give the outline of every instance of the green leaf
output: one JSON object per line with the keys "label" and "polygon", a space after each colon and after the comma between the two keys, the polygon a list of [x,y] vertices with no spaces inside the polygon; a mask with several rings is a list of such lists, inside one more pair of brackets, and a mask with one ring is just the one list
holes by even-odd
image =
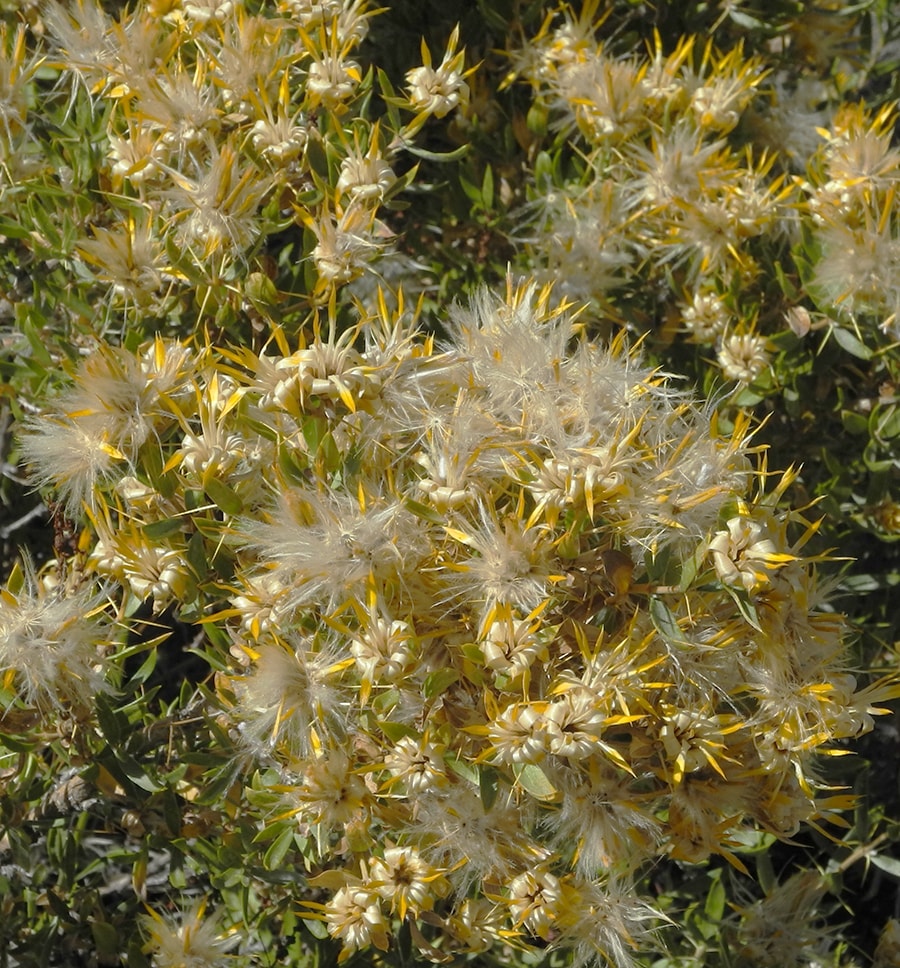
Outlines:
{"label": "green leaf", "polygon": [[[54,364],[48,349],[46,335],[37,327],[32,319],[28,317],[27,321],[17,320],[30,345],[35,361],[45,368],[51,368]],[[36,314],[33,308],[27,312]]]}
{"label": "green leaf", "polygon": [[651,595],[649,601],[649,613],[654,626],[665,641],[669,644],[690,647],[690,643],[684,634],[675,616],[663,599],[655,595]]}
{"label": "green leaf", "polygon": [[446,757],[445,761],[447,766],[456,774],[476,786],[480,786],[480,772],[478,768],[468,760],[450,757]]}
{"label": "green leaf", "polygon": [[0,235],[4,236],[11,239],[28,239],[31,235],[30,231],[25,227],[18,223],[9,221],[5,219],[0,219]]}
{"label": "green leaf", "polygon": [[884,457],[877,441],[869,440],[863,451],[863,462],[868,470],[877,473],[889,471],[895,466],[894,458]]}
{"label": "green leaf", "polygon": [[229,486],[217,478],[212,477],[205,483],[205,491],[208,497],[225,513],[232,516],[240,514],[243,509],[243,502],[237,493]]}
{"label": "green leaf", "polygon": [[852,434],[864,434],[868,431],[869,420],[867,416],[863,414],[848,410],[841,410],[840,415],[842,424],[845,430]]}
{"label": "green leaf", "polygon": [[143,533],[151,542],[155,542],[170,536],[181,531],[184,524],[184,519],[177,517],[171,517],[150,523],[144,526]]}
{"label": "green leaf", "polygon": [[775,835],[764,831],[752,828],[742,828],[729,832],[729,840],[741,854],[754,854],[766,851],[773,846],[777,839]]}
{"label": "green leaf", "polygon": [[411,499],[404,500],[404,507],[417,517],[437,525],[443,525],[445,518],[433,507]]}
{"label": "green leaf", "polygon": [[470,147],[467,143],[452,151],[444,153],[429,151],[411,144],[407,144],[403,146],[408,153],[423,159],[438,162],[452,162],[460,159],[466,154]]}
{"label": "green leaf", "polygon": [[755,31],[766,26],[763,22],[752,16],[739,10],[732,8],[728,8],[728,15],[731,20],[739,26],[747,30]]}
{"label": "green leaf", "polygon": [[781,288],[785,295],[792,301],[797,301],[799,296],[796,286],[793,283],[786,275],[782,266],[779,262],[774,262],[774,268],[775,274]]}
{"label": "green leaf", "polygon": [[701,569],[706,557],[705,548],[701,545],[696,548],[694,552],[683,560],[681,567],[681,572],[678,584],[680,590],[685,591],[691,587]]}
{"label": "green leaf", "polygon": [[212,773],[204,776],[201,792],[196,802],[208,805],[213,805],[222,800],[233,786],[235,781],[233,772],[230,767],[221,770],[217,773]]}
{"label": "green leaf", "polygon": [[53,913],[62,920],[69,923],[74,923],[75,919],[62,899],[51,889],[46,892],[46,899]]}
{"label": "green leaf", "polygon": [[139,669],[130,677],[130,681],[137,684],[146,682],[152,674],[156,666],[159,652],[155,648],[151,648]]}
{"label": "green leaf", "polygon": [[760,392],[758,388],[750,387],[742,387],[732,398],[732,402],[735,406],[745,408],[751,408],[765,399],[765,394]]}
{"label": "green leaf", "polygon": [[526,118],[526,124],[529,131],[533,134],[540,136],[546,135],[548,128],[549,113],[546,106],[536,98],[532,103],[528,110]]}
{"label": "green leaf", "polygon": [[867,360],[871,358],[873,354],[871,350],[852,332],[842,327],[834,326],[831,330],[837,343],[847,352],[856,357],[863,360]]}
{"label": "green leaf", "polygon": [[873,412],[869,421],[872,436],[880,440],[888,440],[900,435],[900,408],[893,404],[886,407],[877,407]]}
{"label": "green leaf", "polygon": [[479,781],[480,794],[483,806],[486,814],[491,808],[496,800],[499,788],[499,774],[497,770],[488,765],[482,765],[480,770]]}
{"label": "green leaf", "polygon": [[396,180],[387,191],[384,196],[383,203],[389,206],[392,210],[397,211],[405,210],[408,206],[408,202],[395,200],[395,196],[403,192],[413,183],[418,172],[418,165],[415,166]]}
{"label": "green leaf", "polygon": [[0,733],[0,748],[23,754],[31,752],[31,745],[10,734]]}
{"label": "green leaf", "polygon": [[404,738],[417,736],[415,729],[407,724],[388,721],[380,721],[378,725],[383,733],[391,743],[395,744]]}
{"label": "green leaf", "polygon": [[308,449],[311,454],[315,454],[319,447],[321,441],[329,431],[328,424],[324,417],[314,416],[308,416],[303,419],[301,431]]}
{"label": "green leaf", "polygon": [[218,542],[222,538],[223,534],[229,533],[229,526],[224,522],[204,517],[198,516],[193,518],[193,523],[199,533],[205,537]]}
{"label": "green leaf", "polygon": [[312,172],[317,175],[325,181],[329,181],[329,168],[327,155],[320,137],[314,137],[309,139],[306,146],[305,159]]}
{"label": "green leaf", "polygon": [[880,854],[869,854],[867,858],[873,865],[900,881],[900,858],[896,858]]}
{"label": "green leaf", "polygon": [[376,74],[380,90],[385,97],[392,98],[396,96],[396,93],[386,72],[380,68],[376,68]]}
{"label": "green leaf", "polygon": [[122,783],[123,778],[140,789],[150,793],[157,793],[163,788],[150,777],[147,772],[135,758],[129,754],[119,751],[112,751],[115,761],[114,765],[111,759],[105,759],[104,764],[111,774]]}
{"label": "green leaf", "polygon": [[738,609],[742,616],[749,625],[756,630],[761,632],[762,630],[755,605],[746,593],[730,587],[728,590]]}
{"label": "green leaf", "polygon": [[108,744],[112,747],[118,746],[121,736],[121,730],[119,718],[107,702],[104,697],[98,697],[96,704],[96,711],[98,724]]}
{"label": "green leaf", "polygon": [[489,210],[493,208],[494,194],[494,183],[491,165],[487,165],[484,174],[482,182],[481,193],[482,204],[485,210]]}
{"label": "green leaf", "polygon": [[649,582],[655,584],[672,585],[678,583],[679,573],[679,561],[667,545],[654,554],[646,556],[645,563]]}
{"label": "green leaf", "polygon": [[513,767],[517,782],[529,793],[536,798],[542,800],[552,800],[557,797],[558,792],[541,768],[535,762]]}
{"label": "green leaf", "polygon": [[318,448],[316,452],[316,460],[326,471],[333,472],[337,470],[341,464],[341,454],[333,435],[329,430],[321,440]]}
{"label": "green leaf", "polygon": [[272,869],[277,869],[281,864],[287,854],[294,846],[294,839],[295,829],[292,823],[280,831],[264,855],[264,863],[267,868]]}
{"label": "green leaf", "polygon": [[553,182],[554,172],[554,165],[553,160],[547,151],[540,151],[536,158],[534,169],[534,179],[537,185],[548,185]]}
{"label": "green leaf", "polygon": [[186,553],[186,558],[194,573],[197,579],[202,581],[207,576],[209,569],[209,565],[207,561],[203,536],[198,530],[191,537],[188,543]]}
{"label": "green leaf", "polygon": [[481,190],[474,184],[468,180],[462,173],[459,177],[460,184],[465,194],[474,205],[479,207],[483,207],[483,200]]}
{"label": "green leaf", "polygon": [[302,919],[304,924],[312,936],[318,940],[325,940],[329,938],[328,926],[325,922],[311,919]]}
{"label": "green leaf", "polygon": [[726,900],[726,892],[721,880],[721,870],[715,870],[711,875],[713,882],[707,895],[704,906],[704,913],[712,922],[717,923],[721,921],[725,910]]}
{"label": "green leaf", "polygon": [[429,673],[424,680],[423,689],[423,694],[427,699],[431,699],[441,694],[451,685],[459,679],[459,674],[455,669],[449,668],[442,668]]}
{"label": "green leaf", "polygon": [[119,960],[119,954],[121,946],[116,929],[111,923],[92,919],[90,927],[96,949],[95,953],[100,964],[117,964]]}

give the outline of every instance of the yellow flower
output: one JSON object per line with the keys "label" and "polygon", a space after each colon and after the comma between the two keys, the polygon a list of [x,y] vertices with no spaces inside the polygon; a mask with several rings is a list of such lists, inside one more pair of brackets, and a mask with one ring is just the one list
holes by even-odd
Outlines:
{"label": "yellow flower", "polygon": [[364,154],[358,151],[349,155],[342,161],[339,178],[336,186],[338,193],[347,195],[350,199],[366,203],[380,202],[396,179],[391,167],[381,156],[377,141],[373,133],[373,140],[368,151]]}
{"label": "yellow flower", "polygon": [[207,902],[203,900],[174,915],[163,916],[152,910],[143,919],[142,925],[148,937],[144,950],[151,953],[154,968],[221,968],[229,963],[231,957],[226,953],[241,940],[237,935],[224,936],[219,927],[219,916],[205,917]]}
{"label": "yellow flower", "polygon": [[470,91],[465,79],[469,72],[463,70],[465,51],[456,51],[459,33],[458,25],[452,32],[441,64],[436,69],[432,65],[431,53],[423,41],[422,50],[423,65],[408,71],[406,77],[411,108],[421,114],[442,118],[457,107],[463,107],[468,103]]}
{"label": "yellow flower", "polygon": [[68,69],[75,71],[88,90],[92,92],[102,89],[114,80],[110,70],[114,45],[112,38],[112,22],[100,5],[90,0],[80,0],[64,7],[58,0],[48,0],[42,11],[42,18],[64,58],[63,62]]}
{"label": "yellow flower", "polygon": [[370,684],[382,681],[388,683],[396,681],[407,674],[416,661],[412,651],[414,636],[413,630],[407,622],[400,620],[392,620],[379,613],[368,617],[364,626],[354,638],[350,650],[356,662],[362,681]]}
{"label": "yellow flower", "polygon": [[379,225],[370,209],[364,205],[351,203],[346,209],[333,216],[325,209],[316,218],[303,214],[301,218],[315,234],[317,242],[311,253],[319,275],[318,288],[322,291],[349,282],[360,275],[382,250],[383,243],[377,236]]}
{"label": "yellow flower", "polygon": [[710,542],[709,551],[719,578],[726,584],[741,586],[751,593],[768,583],[771,572],[781,566],[792,557],[778,552],[772,539],[761,524],[746,516],[738,515],[728,520],[725,531],[718,532]]}
{"label": "yellow flower", "polygon": [[324,914],[329,934],[344,943],[337,963],[347,959],[353,952],[372,945],[385,952],[388,948],[388,926],[382,911],[379,897],[372,889],[348,885],[340,888],[325,906]]}
{"label": "yellow flower", "polygon": [[108,691],[109,687],[102,674],[102,651],[109,642],[111,630],[102,610],[103,596],[93,595],[86,586],[75,590],[54,586],[38,576],[30,562],[26,560],[22,568],[17,567],[7,586],[0,591],[0,671],[3,683],[27,703],[40,709],[61,709],[71,704],[86,706],[98,692]]}
{"label": "yellow flower", "polygon": [[517,924],[524,926],[530,932],[547,941],[553,937],[555,924],[560,915],[564,895],[558,878],[548,871],[536,870],[518,875],[508,885],[509,897],[507,902]]}
{"label": "yellow flower", "polygon": [[78,245],[78,251],[88,264],[96,269],[101,280],[110,284],[114,293],[133,301],[142,307],[148,307],[161,297],[165,272],[166,261],[158,226],[149,218],[138,220],[128,217],[113,228],[92,227],[94,238],[82,240]]}
{"label": "yellow flower", "polygon": [[182,244],[192,250],[197,245],[199,261],[205,261],[222,249],[228,257],[242,257],[246,248],[257,238],[261,230],[258,211],[271,186],[270,178],[256,170],[252,165],[242,165],[237,150],[225,143],[210,157],[197,177],[187,178],[170,169],[175,185],[168,193],[177,235]]}
{"label": "yellow flower", "polygon": [[750,333],[733,333],[723,337],[717,350],[717,359],[726,378],[742,384],[752,383],[769,365],[769,357],[766,338]]}
{"label": "yellow flower", "polygon": [[343,735],[346,701],[337,685],[336,677],[340,667],[339,658],[328,643],[308,640],[292,633],[254,646],[255,660],[248,676],[234,683],[239,702],[236,714],[242,739],[251,750],[263,753],[277,748],[285,756],[310,757],[321,743]]}
{"label": "yellow flower", "polygon": [[393,787],[395,781],[401,781],[409,793],[415,795],[436,790],[449,782],[445,770],[444,761],[439,749],[425,738],[418,741],[407,735],[396,742],[385,758],[385,766],[395,779],[389,781]]}
{"label": "yellow flower", "polygon": [[516,517],[510,516],[498,521],[484,503],[477,508],[480,520],[470,523],[462,521],[447,529],[448,535],[462,546],[452,552],[453,558],[440,573],[453,600],[478,606],[485,629],[491,624],[497,609],[511,608],[521,614],[528,614],[546,600],[557,577],[553,572],[552,549],[542,528],[530,527]]}
{"label": "yellow flower", "polygon": [[689,79],[689,86],[693,88],[690,102],[691,108],[700,127],[718,132],[728,132],[736,126],[743,111],[753,96],[756,87],[761,84],[767,73],[762,67],[762,62],[755,58],[745,59],[740,45],[723,55],[718,57],[714,54],[711,43],[706,48],[698,77]]}
{"label": "yellow flower", "polygon": [[127,137],[121,137],[115,134],[109,133],[109,158],[112,163],[110,172],[114,189],[119,190],[126,179],[133,186],[140,186],[161,172],[158,162],[164,162],[169,155],[169,148],[161,139],[160,134],[147,125],[131,125]]}
{"label": "yellow flower", "polygon": [[493,755],[498,762],[519,765],[541,761],[545,757],[548,747],[547,721],[545,715],[546,703],[522,703],[511,705],[491,718],[488,728],[488,735]]}
{"label": "yellow flower", "polygon": [[370,863],[368,885],[374,888],[377,894],[389,903],[391,911],[397,913],[402,920],[409,913],[416,917],[420,912],[431,910],[436,900],[446,894],[450,886],[442,872],[424,861],[414,847],[390,847],[385,849],[383,859],[377,858]]}
{"label": "yellow flower", "polygon": [[297,803],[295,811],[306,823],[322,825],[326,829],[344,829],[356,819],[365,815],[365,811],[371,799],[371,795],[363,779],[353,771],[353,762],[347,754],[340,750],[327,750],[317,757],[308,757],[304,763],[302,783],[289,791],[288,799]]}
{"label": "yellow flower", "polygon": [[96,506],[99,491],[124,472],[125,456],[110,443],[108,431],[81,420],[77,421],[47,414],[39,420],[27,421],[20,439],[20,448],[23,459],[29,466],[29,476],[36,487],[54,487],[69,517],[80,517],[84,508]]}
{"label": "yellow flower", "polygon": [[683,311],[682,318],[685,326],[696,339],[702,342],[711,342],[727,328],[730,316],[722,300],[716,293],[702,290],[698,290],[694,295],[690,305],[686,306]]}
{"label": "yellow flower", "polygon": [[186,20],[203,25],[213,22],[220,24],[235,16],[236,12],[242,5],[242,0],[183,0],[181,8]]}

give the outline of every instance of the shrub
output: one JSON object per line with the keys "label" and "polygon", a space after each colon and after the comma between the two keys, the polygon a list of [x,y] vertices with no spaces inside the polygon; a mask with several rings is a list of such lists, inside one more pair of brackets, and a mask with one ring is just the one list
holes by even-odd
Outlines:
{"label": "shrub", "polygon": [[[84,361],[70,387],[24,438],[23,449],[73,513],[81,502],[90,523],[76,588],[102,582],[124,622],[146,602],[202,626],[216,687],[193,702],[203,735],[189,779],[177,768],[184,727],[172,722],[166,752],[149,743],[152,724],[142,726],[129,783],[171,797],[170,850],[194,856],[205,889],[231,875],[208,858],[184,813],[195,796],[215,813],[216,839],[237,851],[229,866],[244,871],[245,890],[265,889],[268,904],[234,926],[277,937],[287,907],[341,943],[341,959],[370,945],[388,951],[401,930],[424,956],[440,957],[502,945],[573,946],[578,960],[627,965],[651,943],[660,919],[644,879],[655,857],[699,864],[716,854],[741,871],[748,836],[792,837],[802,824],[846,804],[844,795],[819,797],[815,753],[870,727],[874,701],[893,694],[888,683],[859,689],[843,664],[842,624],[802,547],[816,527],[775,507],[790,477],[767,490],[767,473],[753,473],[747,423],[720,438],[712,413],[616,342],[604,347],[579,336],[569,310],[532,285],[511,286],[502,300],[485,293],[452,312],[446,347],[419,333],[402,305],[340,332],[332,316],[319,317],[308,342],[291,352],[282,337],[265,350],[188,347],[158,338],[137,353],[106,347]],[[120,690],[107,715],[124,716],[148,670],[121,681],[121,659],[96,652]],[[101,452],[106,464],[62,462],[86,443]],[[7,659],[12,689],[21,669]]]}

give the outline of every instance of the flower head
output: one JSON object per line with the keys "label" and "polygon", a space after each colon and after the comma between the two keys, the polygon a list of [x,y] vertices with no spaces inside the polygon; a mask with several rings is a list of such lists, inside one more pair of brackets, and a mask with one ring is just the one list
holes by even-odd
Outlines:
{"label": "flower head", "polygon": [[343,733],[344,701],[335,680],[340,663],[327,646],[304,640],[297,641],[292,638],[287,641],[280,639],[265,642],[255,649],[256,656],[250,675],[236,684],[241,698],[238,711],[244,740],[252,749],[263,750],[279,748],[290,756],[309,756],[318,744]]}
{"label": "flower head", "polygon": [[464,69],[465,51],[456,51],[459,30],[457,26],[452,32],[441,64],[436,68],[432,66],[431,53],[423,41],[422,48],[423,65],[407,72],[406,78],[408,85],[410,105],[417,112],[441,118],[456,108],[468,104],[469,87],[464,79],[467,73]]}
{"label": "flower head", "polygon": [[203,900],[173,915],[162,915],[151,909],[149,914],[143,918],[143,927],[148,939],[144,948],[152,955],[154,968],[221,968],[230,962],[227,952],[240,941],[237,935],[229,937],[222,934],[219,923],[219,916],[205,917],[207,902]]}
{"label": "flower head", "polygon": [[396,179],[390,164],[383,158],[379,150],[377,139],[373,137],[372,143],[365,153],[358,151],[349,155],[343,160],[337,184],[338,192],[345,194],[352,200],[367,202],[381,201]]}
{"label": "flower head", "polygon": [[725,376],[742,384],[752,383],[769,365],[769,355],[765,338],[751,333],[733,333],[722,338],[717,351],[718,360]]}
{"label": "flower head", "polygon": [[246,542],[248,547],[258,549],[261,559],[286,588],[289,608],[318,602],[332,611],[363,591],[369,582],[390,585],[398,579],[413,582],[416,568],[428,552],[428,545],[413,516],[399,501],[367,497],[363,489],[356,495],[333,491],[323,494],[297,492],[284,495],[279,507],[274,510],[272,524],[247,523]]}
{"label": "flower head", "polygon": [[713,292],[698,290],[694,295],[690,305],[686,306],[683,312],[683,319],[685,326],[698,341],[705,342],[714,341],[727,327],[730,316],[721,298]]}
{"label": "flower head", "polygon": [[344,960],[354,952],[372,945],[383,951],[388,950],[388,925],[383,912],[379,895],[369,888],[347,885],[339,889],[326,905],[324,914],[329,934],[343,943],[340,960]]}
{"label": "flower head", "polygon": [[755,591],[768,583],[771,573],[794,557],[779,551],[761,523],[753,520],[746,515],[739,515],[728,519],[725,531],[718,532],[711,541],[709,549],[717,574],[724,583],[742,586],[748,591]]}
{"label": "flower head", "polygon": [[62,708],[70,704],[88,707],[93,696],[111,688],[103,676],[103,650],[111,641],[111,628],[103,609],[103,596],[90,593],[86,587],[73,591],[49,583],[36,574],[28,561],[0,593],[0,669],[5,683],[28,704],[45,710]]}
{"label": "flower head", "polygon": [[434,868],[424,860],[416,849],[408,847],[390,847],[385,849],[383,858],[374,859],[369,868],[370,885],[374,886],[378,894],[390,903],[391,909],[405,919],[407,912],[414,915],[432,908],[436,900],[447,892],[449,885],[440,870]]}

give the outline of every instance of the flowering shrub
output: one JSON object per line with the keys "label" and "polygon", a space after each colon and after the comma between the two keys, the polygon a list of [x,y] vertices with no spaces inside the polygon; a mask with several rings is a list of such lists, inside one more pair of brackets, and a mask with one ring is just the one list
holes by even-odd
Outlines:
{"label": "flowering shrub", "polygon": [[[42,56],[28,49],[25,25],[0,33],[3,118],[0,134],[6,177],[0,201],[4,233],[19,241],[17,287],[24,291],[28,270],[63,260],[69,292],[40,294],[60,299],[58,325],[107,332],[114,326],[142,330],[163,323],[191,328],[198,312],[215,325],[243,335],[286,302],[321,298],[367,271],[391,240],[381,216],[414,177],[414,139],[430,116],[443,117],[468,99],[464,55],[453,36],[439,65],[423,45],[424,65],[409,71],[406,93],[396,93],[386,75],[357,58],[375,12],[367,2],[307,3],[296,0],[261,5],[254,14],[241,2],[147,0],[113,18],[92,0],[63,5],[55,0],[42,6],[39,28],[46,37]],[[46,311],[37,298],[21,321],[43,325]],[[40,124],[28,113],[42,97]],[[62,192],[75,202],[71,207],[57,204]]]}
{"label": "flowering shrub", "polygon": [[[517,72],[534,87],[534,113],[583,148],[579,163],[566,168],[552,152],[539,155],[535,167],[535,231],[527,238],[548,274],[563,278],[567,294],[605,306],[630,305],[622,320],[641,329],[641,312],[653,318],[640,285],[666,301],[664,325],[683,329],[693,341],[716,348],[717,361],[726,380],[771,388],[772,337],[786,329],[785,312],[812,300],[817,326],[845,327],[837,338],[847,347],[862,353],[853,331],[872,323],[890,331],[897,311],[892,301],[897,232],[891,202],[900,157],[890,144],[896,111],[889,104],[876,113],[842,102],[833,84],[798,77],[776,58],[746,53],[740,44],[720,53],[711,38],[700,51],[696,38],[683,38],[669,51],[658,36],[647,54],[621,54],[598,36],[597,3],[577,9],[565,4],[548,14],[539,33],[516,53]],[[777,50],[795,51],[812,26],[807,17],[789,19]],[[809,329],[809,313],[802,309],[804,323],[791,316],[793,328]],[[805,277],[802,293],[788,281],[798,272]],[[845,28],[856,26],[848,13]]]}
{"label": "flowering shrub", "polygon": [[897,409],[894,53],[898,32],[886,5],[773,4],[765,22],[745,4],[569,4],[371,5],[364,0],[148,0],[0,3],[0,444],[0,548],[8,574],[0,598],[0,964],[27,965],[587,964],[679,968],[888,966],[898,944],[888,879],[900,877],[890,846],[897,838],[884,703],[896,698],[896,471]]}
{"label": "flowering shrub", "polygon": [[[661,916],[639,884],[654,857],[699,864],[715,854],[745,872],[740,855],[752,830],[784,838],[847,801],[842,795],[819,798],[814,755],[870,727],[874,701],[893,692],[887,683],[860,690],[843,665],[842,625],[802,548],[815,526],[775,509],[788,477],[766,492],[766,473],[753,473],[747,423],[721,438],[712,413],[616,343],[593,344],[547,290],[510,285],[504,299],[485,294],[452,313],[446,347],[420,334],[401,304],[341,331],[325,316],[296,351],[279,339],[264,350],[188,346],[159,338],[136,351],[100,347],[23,439],[23,451],[73,515],[81,504],[90,524],[73,587],[103,583],[124,620],[146,601],[203,625],[217,690],[205,694],[214,768],[196,768],[189,790],[227,780],[229,806],[216,813],[225,842],[251,827],[260,875],[272,903],[287,904],[341,943],[341,959],[370,946],[389,951],[401,924],[420,953],[436,959],[499,945],[572,947],[578,960],[628,966],[652,941]],[[9,687],[26,706],[37,688],[20,646],[2,652]],[[31,623],[19,636],[41,650],[57,640]],[[140,764],[156,790],[171,761]],[[95,659],[114,680],[120,661],[103,653],[98,636]],[[39,683],[59,707],[66,676]],[[193,835],[180,822],[171,833],[191,852]]]}

